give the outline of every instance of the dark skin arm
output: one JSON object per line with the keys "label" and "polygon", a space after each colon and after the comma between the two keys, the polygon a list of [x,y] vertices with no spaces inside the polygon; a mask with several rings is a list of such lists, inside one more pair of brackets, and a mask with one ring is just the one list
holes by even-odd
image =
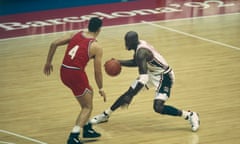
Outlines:
{"label": "dark skin arm", "polygon": [[137,51],[136,56],[137,57],[135,57],[139,72],[139,74],[147,74],[148,67],[147,66],[147,62],[151,60],[153,56],[151,52],[148,50],[144,48],[141,48]]}
{"label": "dark skin arm", "polygon": [[118,60],[122,66],[131,67],[136,67],[137,65],[136,61],[133,59],[129,59],[131,60]]}
{"label": "dark skin arm", "polygon": [[133,59],[127,60],[118,60],[122,66],[131,67],[137,67],[138,65],[139,69],[139,74],[144,74],[144,72],[147,72],[147,62],[151,60],[153,56],[151,52],[149,50],[142,48],[141,47],[135,55],[134,53]]}

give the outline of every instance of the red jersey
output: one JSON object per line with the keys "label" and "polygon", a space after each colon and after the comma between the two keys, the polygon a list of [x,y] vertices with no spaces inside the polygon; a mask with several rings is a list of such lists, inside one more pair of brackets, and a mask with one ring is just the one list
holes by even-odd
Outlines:
{"label": "red jersey", "polygon": [[83,36],[83,32],[81,31],[79,32],[73,36],[73,37],[70,41],[66,50],[65,55],[63,61],[63,66],[66,67],[74,69],[80,69],[84,70],[90,58],[89,55],[89,51],[91,43],[96,40],[93,38],[87,38]]}

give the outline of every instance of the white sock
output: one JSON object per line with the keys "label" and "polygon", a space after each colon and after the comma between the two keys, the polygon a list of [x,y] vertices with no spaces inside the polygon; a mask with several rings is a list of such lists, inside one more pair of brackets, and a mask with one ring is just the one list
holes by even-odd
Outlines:
{"label": "white sock", "polygon": [[77,125],[75,125],[72,130],[72,133],[80,133],[81,127]]}
{"label": "white sock", "polygon": [[182,110],[182,116],[185,120],[189,115],[189,112],[187,111]]}
{"label": "white sock", "polygon": [[108,109],[104,111],[109,117],[111,115],[113,111],[109,108],[110,109]]}

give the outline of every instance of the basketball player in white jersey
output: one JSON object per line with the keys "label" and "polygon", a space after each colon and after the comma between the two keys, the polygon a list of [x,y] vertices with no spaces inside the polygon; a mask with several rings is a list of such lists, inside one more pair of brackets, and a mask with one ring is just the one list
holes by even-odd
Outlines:
{"label": "basketball player in white jersey", "polygon": [[108,109],[107,109],[102,113],[96,116],[89,121],[93,124],[96,124],[104,122],[107,122],[112,112],[113,112],[120,107],[127,106],[131,103],[133,97],[145,86],[147,87],[151,85],[155,87],[156,90],[153,107],[154,111],[160,114],[173,116],[177,116],[182,117],[190,122],[192,131],[198,131],[200,124],[198,113],[194,112],[181,110],[169,105],[164,104],[169,99],[170,95],[171,88],[174,82],[174,75],[173,71],[168,64],[164,58],[149,44],[143,40],[139,40],[137,32],[132,31],[128,31],[125,36],[125,41],[126,49],[130,51],[130,50],[134,50],[134,54],[133,59],[127,60],[119,60],[122,66],[133,67],[138,67],[139,76],[126,92],[118,98],[112,106]]}

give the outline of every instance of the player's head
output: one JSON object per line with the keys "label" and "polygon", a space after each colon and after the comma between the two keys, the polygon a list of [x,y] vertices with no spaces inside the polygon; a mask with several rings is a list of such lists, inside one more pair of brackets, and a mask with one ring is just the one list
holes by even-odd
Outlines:
{"label": "player's head", "polygon": [[102,20],[101,19],[97,17],[94,17],[90,19],[88,26],[88,31],[91,32],[98,32],[100,29],[102,25]]}
{"label": "player's head", "polygon": [[136,50],[137,48],[138,43],[139,45],[139,41],[137,32],[133,31],[130,31],[126,33],[125,36],[125,45],[127,50],[133,50],[131,49]]}

